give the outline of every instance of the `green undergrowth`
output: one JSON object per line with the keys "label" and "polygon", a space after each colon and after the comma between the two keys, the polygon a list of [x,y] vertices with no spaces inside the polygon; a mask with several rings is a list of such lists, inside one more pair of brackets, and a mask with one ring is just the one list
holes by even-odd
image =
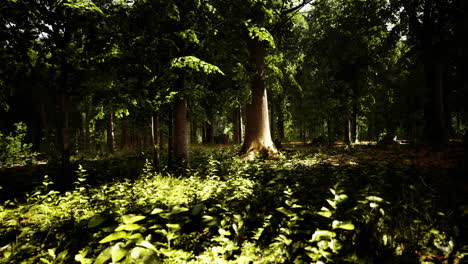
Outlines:
{"label": "green undergrowth", "polygon": [[280,160],[260,160],[249,162],[236,157],[234,149],[229,148],[193,150],[192,167],[181,177],[168,173],[155,173],[148,161],[138,178],[122,179],[97,186],[89,184],[88,168],[81,166],[77,170],[73,190],[62,192],[55,191],[54,184],[46,175],[41,185],[28,195],[26,204],[8,200],[0,207],[0,263],[229,263],[454,263],[461,260],[467,250],[463,236],[466,207],[462,198],[452,194],[458,190],[447,189],[441,177],[450,177],[450,171],[421,169],[413,166],[402,166],[396,159],[377,164],[366,159],[352,160],[340,155],[340,161],[333,160],[333,156],[341,153],[310,152],[292,153]]}

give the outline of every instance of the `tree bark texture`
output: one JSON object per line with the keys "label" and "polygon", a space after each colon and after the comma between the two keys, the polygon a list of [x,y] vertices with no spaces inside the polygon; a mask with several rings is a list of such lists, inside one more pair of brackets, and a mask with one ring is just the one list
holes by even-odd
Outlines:
{"label": "tree bark texture", "polygon": [[241,107],[237,107],[234,111],[234,120],[233,124],[234,129],[233,133],[234,139],[234,143],[236,144],[240,144],[242,139],[242,122],[240,108]]}
{"label": "tree bark texture", "polygon": [[60,96],[61,119],[61,139],[62,167],[67,168],[70,162],[70,140],[69,117],[69,104],[66,99],[67,99],[65,93],[63,92]]}
{"label": "tree bark texture", "polygon": [[108,150],[110,154],[113,154],[115,151],[115,144],[114,129],[113,114],[112,112],[108,114],[107,133],[107,140]]}
{"label": "tree bark texture", "polygon": [[121,150],[125,151],[129,151],[133,148],[131,140],[131,130],[128,117],[124,117],[122,124],[121,146]]}
{"label": "tree bark texture", "polygon": [[159,127],[159,120],[157,115],[153,113],[151,117],[151,142],[153,150],[153,165],[156,171],[160,171],[160,151],[159,132],[160,128]]}
{"label": "tree bark texture", "polygon": [[[174,106],[174,110],[173,114],[174,118],[174,157],[177,165],[182,166],[187,166],[189,158],[188,147],[188,131],[187,108],[187,101],[185,97],[176,99]],[[183,77],[180,77],[178,81],[178,90],[182,92],[185,88],[187,80]]]}
{"label": "tree bark texture", "polygon": [[268,108],[267,89],[266,91],[264,76],[264,62],[266,53],[265,48],[265,44],[257,39],[248,39],[247,44],[250,57],[250,62],[255,66],[256,72],[251,84],[251,103],[247,105],[246,125],[246,129],[243,148],[242,149],[248,158],[253,158],[260,153],[268,156],[272,156],[278,152],[273,143],[271,138]]}
{"label": "tree bark texture", "polygon": [[432,146],[432,150],[435,152],[446,152],[448,145],[448,135],[446,122],[448,121],[444,112],[446,108],[444,105],[445,89],[443,79],[443,62],[442,53],[445,48],[440,46],[440,43],[434,44],[433,40],[437,35],[433,7],[433,0],[426,0],[424,6],[423,29],[423,34],[422,39],[424,67],[426,85],[429,96],[429,104],[427,107],[426,125],[425,130],[426,138]]}

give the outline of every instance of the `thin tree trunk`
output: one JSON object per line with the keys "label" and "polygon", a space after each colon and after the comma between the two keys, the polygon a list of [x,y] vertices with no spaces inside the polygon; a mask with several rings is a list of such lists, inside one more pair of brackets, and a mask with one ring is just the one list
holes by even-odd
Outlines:
{"label": "thin tree trunk", "polygon": [[266,54],[264,44],[257,39],[249,39],[247,43],[251,63],[256,66],[256,74],[252,81],[251,90],[251,103],[247,105],[246,131],[245,136],[242,152],[246,154],[248,158],[252,159],[260,153],[261,153],[267,156],[272,156],[278,152],[271,138],[269,118],[268,107],[267,91],[265,87],[264,74],[264,60]]}
{"label": "thin tree trunk", "polygon": [[[189,157],[188,146],[188,131],[187,108],[187,101],[185,97],[183,98],[179,98],[175,101],[174,106],[174,154],[175,160],[178,165],[183,167],[188,166]],[[185,77],[181,76],[178,82],[178,91],[184,91],[187,84]]]}
{"label": "thin tree trunk", "polygon": [[192,121],[191,124],[190,128],[191,132],[191,142],[194,144],[198,144],[198,130],[197,123],[196,121]]}
{"label": "thin tree trunk", "polygon": [[358,131],[357,133],[358,127],[357,121],[358,119],[357,107],[354,103],[353,107],[353,111],[351,115],[350,122],[350,127],[351,141],[353,144],[358,143],[359,139],[358,138]]}
{"label": "thin tree trunk", "polygon": [[209,126],[209,143],[211,144],[215,144],[215,135],[216,121],[214,117],[214,114],[211,120],[211,122]]}
{"label": "thin tree trunk", "polygon": [[[41,120],[44,132],[47,142],[49,145],[49,151],[51,151],[51,154],[54,154],[56,149],[56,141],[54,137],[52,135],[50,128],[49,121],[47,117],[47,113],[46,111],[44,102],[41,99],[40,104],[40,112]],[[54,157],[55,157],[55,155],[51,155]]]}
{"label": "thin tree trunk", "polygon": [[333,138],[332,131],[331,123],[330,119],[327,119],[327,127],[328,141],[328,145],[331,146],[333,142]]}
{"label": "thin tree trunk", "polygon": [[69,167],[70,161],[70,142],[69,119],[69,104],[66,99],[66,96],[64,92],[60,95],[61,120],[61,152],[62,156],[61,156],[63,171],[65,174],[65,170]]}
{"label": "thin tree trunk", "polygon": [[122,122],[122,126],[121,145],[121,150],[124,151],[129,151],[132,149],[131,136],[131,130],[129,125],[129,121],[128,117],[124,117],[123,121]]}
{"label": "thin tree trunk", "polygon": [[111,111],[108,115],[107,126],[107,140],[108,150],[110,154],[113,154],[115,151],[115,142],[114,131],[114,127],[113,116],[114,116],[112,112]]}
{"label": "thin tree trunk", "polygon": [[350,145],[351,143],[351,131],[350,127],[351,125],[349,113],[347,112],[345,116],[344,125],[344,142],[346,145]]}
{"label": "thin tree trunk", "polygon": [[168,116],[168,139],[167,137],[168,145],[168,151],[167,149],[168,157],[167,155],[168,161],[168,168],[170,169],[174,167],[174,160],[173,156],[174,150],[174,126],[173,109],[171,109]]}
{"label": "thin tree trunk", "polygon": [[159,132],[159,121],[158,117],[154,112],[151,117],[151,143],[153,150],[153,165],[156,171],[160,171],[160,151]]}
{"label": "thin tree trunk", "polygon": [[277,114],[278,118],[278,135],[280,142],[283,142],[285,138],[285,134],[284,119],[283,102],[284,98],[282,95],[280,98],[280,104],[278,108]]}
{"label": "thin tree trunk", "polygon": [[85,154],[90,152],[90,144],[89,125],[89,121],[85,112],[82,117],[83,117],[83,151]]}
{"label": "thin tree trunk", "polygon": [[233,121],[234,127],[234,134],[233,132],[234,138],[234,142],[235,144],[239,144],[241,143],[242,135],[242,122],[241,118],[240,107],[237,107],[234,111],[234,123]]}

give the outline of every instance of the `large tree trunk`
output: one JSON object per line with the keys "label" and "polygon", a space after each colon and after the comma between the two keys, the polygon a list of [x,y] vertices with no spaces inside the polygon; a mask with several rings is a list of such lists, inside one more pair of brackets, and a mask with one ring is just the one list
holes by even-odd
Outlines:
{"label": "large tree trunk", "polygon": [[153,150],[153,165],[156,171],[160,171],[160,152],[159,131],[159,121],[158,117],[154,112],[151,117],[151,142]]}
{"label": "large tree trunk", "polygon": [[246,128],[244,143],[242,150],[248,158],[254,159],[260,153],[266,156],[271,157],[278,153],[271,138],[270,129],[268,107],[267,91],[265,87],[264,72],[265,44],[257,39],[249,39],[247,45],[250,57],[250,62],[256,67],[256,74],[252,81],[251,88],[251,103],[247,105]]}
{"label": "large tree trunk", "polygon": [[424,56],[424,66],[426,86],[430,98],[426,119],[426,125],[425,130],[426,138],[432,146],[432,151],[443,155],[447,151],[448,145],[448,136],[444,110],[445,110],[444,103],[443,63],[442,58],[443,47],[438,47],[434,46],[433,40],[437,33],[435,31],[435,21],[434,14],[432,10],[433,6],[433,0],[426,0],[424,7],[423,30],[423,37],[422,41]]}
{"label": "large tree trunk", "polygon": [[107,125],[107,144],[109,153],[112,154],[115,152],[115,144],[114,129],[113,114],[112,112],[108,114]]}
{"label": "large tree trunk", "polygon": [[[185,97],[179,98],[175,101],[174,106],[174,155],[175,161],[178,165],[183,167],[188,165],[189,156],[188,149],[188,134],[187,105],[187,101]],[[182,92],[185,88],[187,82],[184,77],[180,77],[178,81],[178,90]]]}

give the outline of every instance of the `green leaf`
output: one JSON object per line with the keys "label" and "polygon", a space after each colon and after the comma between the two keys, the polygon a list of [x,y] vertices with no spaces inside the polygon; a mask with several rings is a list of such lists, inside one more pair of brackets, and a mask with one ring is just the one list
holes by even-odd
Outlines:
{"label": "green leaf", "polygon": [[337,208],[336,203],[336,202],[330,199],[325,200],[331,205],[329,206],[332,206],[335,210]]}
{"label": "green leaf", "polygon": [[249,32],[249,35],[251,39],[257,39],[262,42],[267,42],[272,48],[276,48],[276,47],[273,36],[271,34],[266,28],[261,27],[251,24],[249,21],[244,24]]}
{"label": "green leaf", "polygon": [[231,234],[230,232],[222,228],[219,228],[218,231],[220,235],[225,236],[230,236]]}
{"label": "green leaf", "polygon": [[122,220],[124,223],[125,224],[129,224],[137,222],[142,220],[146,218],[146,216],[141,216],[135,215],[131,214],[133,215],[124,215],[122,216]]}
{"label": "green leaf", "polygon": [[112,247],[111,254],[112,262],[115,263],[119,262],[121,260],[128,254],[128,250],[122,247],[123,243],[121,242],[116,244]]}
{"label": "green leaf", "polygon": [[200,204],[196,204],[192,210],[192,215],[198,215],[201,211],[205,209],[205,205],[202,203],[198,203]]}
{"label": "green leaf", "polygon": [[122,225],[116,228],[115,231],[133,231],[138,230],[142,228],[142,226],[137,224],[125,224],[127,225]]}
{"label": "green leaf", "polygon": [[164,210],[160,208],[156,208],[152,210],[151,214],[159,214],[163,212],[164,212]]}
{"label": "green leaf", "polygon": [[383,199],[377,196],[368,196],[367,195],[366,200],[374,202],[382,202],[383,200]]}
{"label": "green leaf", "polygon": [[107,217],[100,215],[96,215],[91,218],[88,223],[88,228],[94,228],[99,226],[104,223],[107,219]]}
{"label": "green leaf", "polygon": [[276,208],[276,210],[286,215],[287,216],[291,215],[291,212],[287,209],[283,207],[279,207],[281,208]]}
{"label": "green leaf", "polygon": [[319,230],[317,229],[312,236],[311,241],[312,242],[320,241],[324,239],[330,239],[336,236],[336,233],[332,231],[324,230]]}
{"label": "green leaf", "polygon": [[100,253],[93,264],[104,264],[109,260],[111,259],[111,247],[108,247]]}
{"label": "green leaf", "polygon": [[105,243],[116,240],[125,238],[127,237],[127,233],[123,231],[117,231],[119,232],[115,232],[109,235],[100,241],[98,242],[101,243]]}
{"label": "green leaf", "polygon": [[330,211],[319,211],[321,212],[317,212],[317,214],[327,218],[330,218],[332,216],[332,212]]}
{"label": "green leaf", "polygon": [[332,224],[332,228],[335,229],[341,229],[350,230],[354,230],[355,228],[354,224],[353,224],[349,221],[342,221],[334,220]]}
{"label": "green leaf", "polygon": [[180,224],[166,224],[166,225],[168,228],[173,230],[174,231],[180,230],[181,228]]}
{"label": "green leaf", "polygon": [[155,246],[148,241],[145,240],[138,244],[138,246],[145,247],[143,248],[149,249],[155,252],[157,252],[157,250]]}
{"label": "green leaf", "polygon": [[225,74],[218,68],[218,67],[214,65],[201,60],[196,57],[192,56],[186,56],[184,57],[180,57],[176,58],[171,61],[171,68],[174,69],[178,69],[191,70],[195,72],[201,72],[207,74],[213,74],[217,73],[223,75]]}
{"label": "green leaf", "polygon": [[181,207],[176,205],[176,206],[173,207],[171,211],[171,214],[176,214],[189,211],[189,209],[185,207]]}

